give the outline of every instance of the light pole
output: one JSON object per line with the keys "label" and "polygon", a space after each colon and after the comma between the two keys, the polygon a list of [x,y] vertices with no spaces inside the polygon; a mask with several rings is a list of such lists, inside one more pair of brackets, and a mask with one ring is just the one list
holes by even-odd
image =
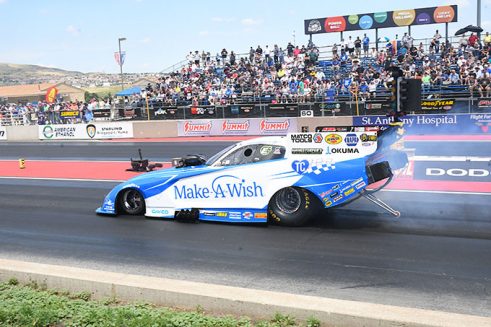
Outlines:
{"label": "light pole", "polygon": [[[477,0],[477,26],[480,27],[481,27],[481,0]],[[479,38],[480,38],[480,32],[477,33]]]}
{"label": "light pole", "polygon": [[121,41],[125,41],[127,39],[125,38],[118,38],[119,52],[119,64],[120,68],[121,84],[121,88],[123,91],[124,87],[123,70],[123,61],[121,47]]}

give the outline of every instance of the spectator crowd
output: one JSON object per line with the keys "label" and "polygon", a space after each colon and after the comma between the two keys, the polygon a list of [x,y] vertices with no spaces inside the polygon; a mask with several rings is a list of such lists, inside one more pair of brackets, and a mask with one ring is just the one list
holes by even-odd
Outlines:
{"label": "spectator crowd", "polygon": [[[186,57],[186,63],[180,70],[161,76],[156,83],[150,84],[139,94],[125,101],[141,102],[145,99],[151,99],[152,103],[161,106],[192,105],[224,105],[233,103],[262,101],[276,103],[322,101],[351,100],[356,96],[360,101],[386,96],[394,78],[391,73],[396,66],[403,71],[404,77],[421,79],[424,96],[436,97],[444,96],[443,91],[454,90],[460,97],[491,97],[491,35],[487,32],[479,37],[474,33],[461,36],[457,43],[445,42],[437,29],[428,45],[416,41],[406,32],[401,38],[376,40],[386,44],[377,50],[366,35],[354,38],[350,36],[339,44],[333,44],[330,48],[329,59],[319,58],[322,53],[311,41],[307,46],[298,46],[288,43],[284,48],[280,46],[250,47],[249,53],[238,55],[232,50],[223,49],[214,55],[209,52],[191,51]],[[111,107],[111,102],[72,103],[5,104],[0,106],[0,118],[7,116],[18,117],[22,124],[34,122],[33,116],[37,123],[56,123],[76,121],[91,121],[93,109]],[[62,116],[62,111],[79,111],[77,116]]]}
{"label": "spectator crowd", "polygon": [[100,109],[111,109],[111,102],[102,100],[98,101],[94,100],[87,102],[66,102],[48,103],[44,102],[21,104],[9,103],[0,105],[0,122],[6,125],[54,124],[58,124],[82,122],[90,122],[93,118],[93,111]]}
{"label": "spectator crowd", "polygon": [[377,51],[367,36],[352,38],[351,36],[340,44],[334,44],[331,48],[331,60],[319,60],[320,50],[310,42],[307,46],[293,46],[290,42],[284,49],[275,45],[255,48],[251,47],[248,54],[239,56],[233,51],[225,49],[213,56],[210,52],[198,51],[190,52],[187,57],[187,64],[180,70],[160,78],[157,83],[148,86],[143,95],[152,97],[167,105],[186,104],[227,104],[250,99],[277,102],[333,101],[341,95],[345,95],[349,101],[355,94],[364,100],[387,94],[393,79],[391,72],[395,66],[403,70],[404,77],[422,79],[423,91],[437,97],[442,89],[450,90],[453,85],[463,98],[467,96],[489,97],[491,92],[490,86],[491,66],[490,58],[491,40],[489,33],[483,34],[480,40],[474,32],[469,36],[463,35],[457,44],[444,41],[437,30],[426,48],[422,42],[416,44],[413,38],[406,32],[400,40],[385,40],[386,45]]}

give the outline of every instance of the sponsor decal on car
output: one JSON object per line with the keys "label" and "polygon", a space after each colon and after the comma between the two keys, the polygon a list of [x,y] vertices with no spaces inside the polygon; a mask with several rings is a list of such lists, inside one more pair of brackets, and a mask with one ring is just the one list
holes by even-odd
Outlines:
{"label": "sponsor decal on car", "polygon": [[229,219],[236,220],[241,220],[242,218],[242,213],[237,211],[229,211],[228,214]]}
{"label": "sponsor decal on car", "polygon": [[334,198],[339,195],[339,192],[338,191],[333,193],[330,195],[330,198]]}
{"label": "sponsor decal on car", "polygon": [[325,141],[329,144],[333,145],[341,143],[343,140],[343,138],[338,134],[329,134],[325,137]]}
{"label": "sponsor decal on car", "polygon": [[323,153],[323,149],[319,148],[292,148],[292,154],[297,155],[316,155],[321,154]]}
{"label": "sponsor decal on car", "polygon": [[293,170],[299,174],[303,174],[304,173],[308,170],[309,166],[309,162],[306,160],[298,161],[300,160],[296,160],[292,162],[292,166]]}
{"label": "sponsor decal on car", "polygon": [[315,143],[322,143],[323,139],[323,138],[322,134],[318,133],[315,133],[313,137],[314,144]]}
{"label": "sponsor decal on car", "polygon": [[267,219],[267,212],[258,212],[254,213],[254,218],[257,219]]}
{"label": "sponsor decal on car", "polygon": [[359,152],[358,148],[335,148],[327,147],[326,152],[326,154],[355,154],[359,153]]}
{"label": "sponsor decal on car", "polygon": [[194,183],[190,185],[173,186],[174,194],[174,199],[207,199],[212,198],[216,199],[235,198],[255,198],[264,196],[263,187],[255,181],[248,181],[232,175],[222,175],[215,178],[209,186],[204,186]]}
{"label": "sponsor decal on car", "polygon": [[339,201],[344,197],[341,195],[339,195],[333,198],[334,203],[335,202]]}
{"label": "sponsor decal on car", "polygon": [[162,215],[169,215],[174,213],[174,210],[170,208],[152,208],[151,210],[151,214]]}
{"label": "sponsor decal on car", "polygon": [[218,217],[226,218],[228,216],[228,212],[221,211],[217,211],[211,210],[213,211],[207,210],[203,210],[199,212],[205,216],[209,216]]}
{"label": "sponsor decal on car", "polygon": [[354,188],[352,188],[348,189],[348,190],[344,192],[344,196],[348,196],[352,194],[353,192],[354,194]]}
{"label": "sponsor decal on car", "polygon": [[270,154],[273,150],[273,146],[269,145],[265,145],[260,148],[260,153],[262,156],[266,156]]}
{"label": "sponsor decal on car", "polygon": [[357,179],[350,184],[352,186],[359,183],[363,181],[363,177],[362,179],[361,177]]}
{"label": "sponsor decal on car", "polygon": [[356,134],[352,133],[350,133],[346,135],[344,140],[347,145],[351,147],[358,145],[359,139]]}
{"label": "sponsor decal on car", "polygon": [[364,133],[362,135],[361,133],[360,140],[363,142],[373,142],[377,141],[377,135],[372,135]]}
{"label": "sponsor decal on car", "polygon": [[334,203],[333,202],[326,198],[324,199],[323,200],[326,207],[330,206]]}
{"label": "sponsor decal on car", "polygon": [[355,185],[355,188],[358,190],[366,186],[367,184],[363,181],[360,183]]}
{"label": "sponsor decal on car", "polygon": [[251,212],[250,212],[246,211],[248,212],[243,212],[242,215],[243,218],[248,220],[252,218],[253,217],[253,213]]}
{"label": "sponsor decal on car", "polygon": [[313,142],[313,138],[312,134],[307,134],[300,133],[296,134],[291,134],[290,137],[292,142],[295,143],[311,143]]}

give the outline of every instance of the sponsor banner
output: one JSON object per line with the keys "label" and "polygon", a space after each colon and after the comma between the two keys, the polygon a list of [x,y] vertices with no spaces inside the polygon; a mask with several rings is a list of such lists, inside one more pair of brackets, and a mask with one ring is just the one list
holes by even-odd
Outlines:
{"label": "sponsor banner", "polygon": [[149,109],[150,115],[150,119],[153,120],[175,119],[177,118],[175,118],[179,111],[177,106],[168,106],[170,107],[151,108]]}
{"label": "sponsor banner", "polygon": [[312,106],[312,110],[313,108],[315,116],[331,115],[334,113],[338,113],[346,111],[347,105],[346,107],[346,103],[342,102],[325,102],[321,103],[314,103]]}
{"label": "sponsor banner", "polygon": [[203,105],[199,106],[191,106],[183,107],[182,109],[186,118],[197,119],[206,119],[215,118],[216,116],[217,107],[216,107],[212,105]]}
{"label": "sponsor banner", "polygon": [[239,135],[285,135],[291,132],[295,132],[297,129],[296,119],[282,118],[252,119],[232,119],[194,120],[178,121],[178,136],[204,136]]}
{"label": "sponsor banner", "polygon": [[[430,114],[422,115],[408,115],[401,118],[407,134],[430,134],[434,135],[469,134],[491,134],[491,113],[483,113],[481,114],[442,114],[434,115]],[[392,118],[385,116],[357,116],[353,118],[353,126],[375,126],[388,125]]]}
{"label": "sponsor banner", "polygon": [[131,122],[113,122],[111,123],[76,124],[45,125],[38,126],[38,137],[42,140],[56,140],[85,139],[102,139],[125,138],[133,138],[133,127]]}
{"label": "sponsor banner", "polygon": [[478,101],[478,105],[477,103],[478,108],[483,109],[481,108],[491,109],[491,99],[482,99]]}
{"label": "sponsor banner", "polygon": [[402,10],[361,14],[310,19],[304,20],[305,35],[314,34],[362,30],[396,27],[416,25],[421,25],[441,23],[457,22],[458,7],[454,4],[449,6],[442,6]]}
{"label": "sponsor banner", "polygon": [[441,100],[423,100],[421,103],[421,109],[424,110],[450,110],[454,107],[455,103],[455,99],[443,99]]}
{"label": "sponsor banner", "polygon": [[450,181],[479,182],[491,182],[491,168],[489,165],[489,160],[482,160],[442,161],[433,160],[435,161],[414,161],[414,180],[427,180]]}
{"label": "sponsor banner", "polygon": [[111,112],[111,110],[109,109],[97,109],[92,111],[94,119],[95,118],[110,118]]}
{"label": "sponsor banner", "polygon": [[281,104],[277,103],[279,104],[269,104],[266,110],[267,110],[267,115],[270,117],[298,117],[299,115],[299,105],[296,103],[285,104]]}
{"label": "sponsor banner", "polygon": [[[443,110],[447,111],[455,108],[456,103],[455,99],[444,99],[440,100],[421,100],[421,109],[426,111],[431,110]],[[392,110],[392,102],[388,101],[378,100],[370,100],[365,102],[365,109],[371,111],[380,110],[385,111]]]}
{"label": "sponsor banner", "polygon": [[60,117],[65,118],[69,118],[78,117],[80,116],[80,112],[77,110],[62,110],[64,111],[60,111]]}
{"label": "sponsor banner", "polygon": [[391,110],[392,108],[392,104],[390,101],[376,100],[369,100],[365,102],[365,109],[368,110]]}
{"label": "sponsor banner", "polygon": [[7,131],[5,127],[1,126],[0,127],[0,140],[7,140]]}
{"label": "sponsor banner", "polygon": [[[335,162],[354,159],[369,155],[376,151],[377,143],[377,131],[364,132],[358,132],[314,133],[291,133],[287,135],[287,139],[291,144],[291,155],[312,155],[317,161],[320,154],[321,158]],[[310,163],[306,160],[294,162],[293,170],[300,174],[312,167],[313,163]]]}

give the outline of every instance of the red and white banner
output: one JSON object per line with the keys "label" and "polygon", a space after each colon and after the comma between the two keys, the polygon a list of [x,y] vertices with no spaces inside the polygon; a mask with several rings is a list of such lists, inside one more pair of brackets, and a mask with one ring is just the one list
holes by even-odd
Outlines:
{"label": "red and white banner", "polygon": [[53,103],[56,101],[56,97],[58,93],[58,92],[57,88],[53,86],[48,89],[47,90],[45,97],[45,101],[48,103]]}
{"label": "red and white banner", "polygon": [[122,66],[124,63],[125,57],[125,53],[123,50],[120,54],[120,52],[116,52],[114,53],[114,57],[118,65],[118,66]]}
{"label": "red and white banner", "polygon": [[262,119],[257,118],[249,119],[224,119],[202,120],[192,120],[178,121],[178,136],[215,136],[232,135],[245,136],[278,135],[285,135],[293,132],[297,132],[297,123],[295,119],[287,118],[266,118]]}

